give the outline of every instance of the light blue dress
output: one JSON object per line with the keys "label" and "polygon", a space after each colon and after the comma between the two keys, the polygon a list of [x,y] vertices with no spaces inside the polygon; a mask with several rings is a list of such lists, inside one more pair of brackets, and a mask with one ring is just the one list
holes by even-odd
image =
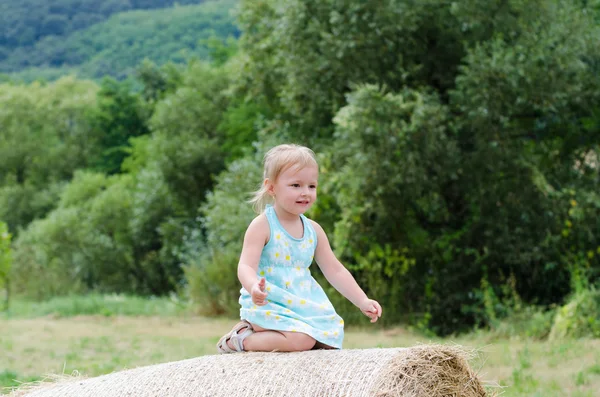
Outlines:
{"label": "light blue dress", "polygon": [[258,277],[266,278],[267,306],[255,306],[248,292],[242,287],[239,302],[241,306],[240,317],[265,329],[306,333],[319,342],[334,348],[341,348],[344,335],[344,321],[335,311],[324,291],[311,275],[309,268],[313,261],[317,240],[316,233],[311,223],[304,215],[300,215],[304,228],[303,237],[299,239],[292,237],[280,224],[273,206],[268,205],[265,212],[270,228],[270,239],[263,249],[258,268]]}

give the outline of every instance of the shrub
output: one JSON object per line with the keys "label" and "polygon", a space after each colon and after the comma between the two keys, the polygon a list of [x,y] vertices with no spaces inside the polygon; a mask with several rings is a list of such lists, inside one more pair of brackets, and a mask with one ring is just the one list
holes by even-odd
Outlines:
{"label": "shrub", "polygon": [[250,198],[250,194],[258,188],[262,179],[262,159],[266,150],[275,144],[272,136],[256,146],[256,151],[232,162],[227,169],[217,177],[215,189],[208,194],[206,203],[200,207],[201,216],[196,227],[188,231],[183,253],[184,270],[188,286],[189,298],[198,306],[198,310],[206,315],[225,314],[233,316],[237,315],[240,284],[237,277],[237,267],[245,230],[255,215],[250,204],[245,202]]}
{"label": "shrub", "polygon": [[521,337],[530,338],[540,340],[547,338],[552,328],[553,320],[557,311],[552,308],[547,308],[532,306],[527,306],[513,313],[499,322],[492,331],[493,336],[502,338]]}
{"label": "shrub", "polygon": [[[261,178],[260,162],[252,156],[235,161],[218,177],[215,190],[208,195],[207,201],[201,208],[202,215],[196,228],[189,231],[184,250],[184,272],[189,285],[188,292],[191,300],[198,305],[198,310],[204,315],[225,314],[232,315],[236,312],[240,286],[237,276],[237,266],[245,230],[254,216],[251,205],[245,203],[251,191],[255,190]],[[206,235],[201,231],[206,229]]]}
{"label": "shrub", "polygon": [[565,305],[558,309],[554,321],[549,337],[552,340],[570,337],[576,338],[585,337],[600,337],[600,291],[592,288],[574,294]]}

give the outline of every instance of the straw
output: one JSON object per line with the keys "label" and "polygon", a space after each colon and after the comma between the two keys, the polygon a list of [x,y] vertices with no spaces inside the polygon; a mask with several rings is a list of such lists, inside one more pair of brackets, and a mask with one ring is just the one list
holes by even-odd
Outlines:
{"label": "straw", "polygon": [[425,345],[408,348],[321,350],[293,353],[242,353],[207,356],[127,370],[88,379],[79,378],[23,387],[12,393],[10,397],[108,397],[191,396],[216,397],[297,396],[318,397],[324,396],[349,397],[477,397],[486,396],[483,385],[468,365],[469,353],[458,346]]}

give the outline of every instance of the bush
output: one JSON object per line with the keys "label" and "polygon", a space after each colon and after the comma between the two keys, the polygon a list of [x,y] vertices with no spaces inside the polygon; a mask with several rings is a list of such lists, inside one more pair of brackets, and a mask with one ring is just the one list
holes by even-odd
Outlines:
{"label": "bush", "polygon": [[552,340],[560,339],[570,337],[576,338],[585,337],[600,337],[600,291],[592,288],[582,291],[573,295],[569,301],[557,311],[549,337]]}
{"label": "bush", "polygon": [[195,259],[188,262],[184,270],[188,285],[188,293],[192,304],[200,315],[220,315],[235,316],[239,311],[238,299],[241,286],[237,278],[237,267],[239,255],[239,247],[233,245],[220,250],[207,249],[200,251]]}
{"label": "bush", "polygon": [[16,292],[37,299],[44,299],[51,296],[85,292],[91,289],[128,291],[136,287],[136,280],[132,280],[133,271],[132,267],[131,236],[129,221],[131,217],[131,197],[127,178],[107,178],[103,175],[90,172],[76,172],[74,180],[64,190],[57,209],[51,212],[46,218],[35,221],[19,235],[15,243],[13,278]]}
{"label": "bush", "polygon": [[556,313],[556,309],[532,306],[528,306],[513,313],[499,322],[497,326],[495,326],[491,332],[493,336],[501,338],[524,337],[538,340],[542,340],[548,337],[552,328],[553,320]]}
{"label": "bush", "polygon": [[35,83],[27,86],[5,84],[0,87],[0,186],[0,218],[7,223],[10,230],[16,234],[33,220],[42,218],[55,207],[62,188],[72,177],[74,170],[86,167],[95,150],[101,131],[94,129],[87,114],[95,111],[97,104],[97,84],[87,81],[79,81],[71,77],[46,85]]}
{"label": "bush", "polygon": [[266,150],[272,146],[273,139],[265,139],[263,143],[258,145],[255,152],[233,162],[217,178],[214,191],[208,194],[206,203],[200,209],[201,217],[197,226],[193,229],[189,230],[183,252],[184,270],[188,286],[189,297],[198,307],[198,311],[206,315],[226,314],[230,316],[236,316],[239,310],[238,301],[241,286],[237,276],[237,267],[245,230],[255,215],[250,204],[245,202],[250,198],[250,194],[258,188],[262,179],[262,158]]}
{"label": "bush", "polygon": [[[202,218],[196,230],[192,231],[185,248],[186,265],[184,269],[189,288],[190,299],[198,305],[198,310],[205,315],[226,314],[234,316],[238,309],[237,302],[241,285],[237,278],[237,266],[245,229],[254,217],[251,205],[245,203],[251,191],[255,190],[261,179],[260,161],[251,156],[234,161],[218,178],[215,190],[208,195],[206,204],[201,207]],[[206,230],[206,236],[202,238],[200,229]]]}
{"label": "bush", "polygon": [[[445,264],[438,270],[433,263],[437,254],[432,246],[435,235],[441,231],[449,218],[446,188],[456,168],[456,146],[447,129],[448,119],[447,109],[435,95],[409,90],[392,94],[371,84],[357,88],[348,98],[348,105],[340,110],[335,117],[337,144],[329,150],[332,171],[323,182],[323,190],[332,195],[340,209],[331,240],[340,258],[354,275],[367,294],[390,309],[383,320],[394,324],[407,319],[406,313],[416,312],[426,306],[432,294],[438,294],[448,301],[448,291],[452,288],[462,291],[462,280],[456,280],[456,287],[445,283],[438,287],[441,291],[430,288],[428,296],[426,282],[449,267]],[[435,309],[447,313],[446,308],[440,304]],[[448,282],[450,277],[439,274]],[[434,230],[430,225],[439,225]]]}

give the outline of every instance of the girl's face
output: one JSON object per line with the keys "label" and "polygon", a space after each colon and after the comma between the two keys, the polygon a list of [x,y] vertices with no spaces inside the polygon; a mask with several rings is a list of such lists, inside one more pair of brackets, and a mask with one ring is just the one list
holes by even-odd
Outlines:
{"label": "girl's face", "polygon": [[316,166],[308,166],[301,169],[297,166],[293,166],[288,168],[280,174],[274,184],[268,180],[264,182],[269,184],[269,192],[274,195],[275,201],[275,205],[281,209],[291,214],[298,215],[308,211],[316,200],[317,196],[318,170]]}

